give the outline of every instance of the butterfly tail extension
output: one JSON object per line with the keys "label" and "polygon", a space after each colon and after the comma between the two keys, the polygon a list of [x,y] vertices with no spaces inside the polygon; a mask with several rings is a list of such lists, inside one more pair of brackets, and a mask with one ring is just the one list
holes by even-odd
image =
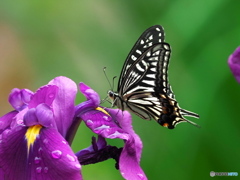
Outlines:
{"label": "butterfly tail extension", "polygon": [[[188,116],[196,118],[197,118],[201,117],[197,114],[193,112],[183,109],[181,109],[180,112],[182,116]],[[197,124],[187,119],[183,118],[184,120],[185,121],[199,128],[201,127]]]}
{"label": "butterfly tail extension", "polygon": [[201,127],[201,126],[187,119],[183,118],[184,120],[185,121],[199,128]]}
{"label": "butterfly tail extension", "polygon": [[201,117],[197,114],[193,112],[183,109],[181,109],[181,114],[184,116],[188,116],[196,118],[197,118]]}

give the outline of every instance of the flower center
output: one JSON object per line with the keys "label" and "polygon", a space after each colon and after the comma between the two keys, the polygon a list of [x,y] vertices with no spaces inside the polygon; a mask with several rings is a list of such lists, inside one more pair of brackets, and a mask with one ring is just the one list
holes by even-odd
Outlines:
{"label": "flower center", "polygon": [[35,126],[30,126],[27,130],[26,135],[25,133],[25,138],[27,139],[27,143],[28,153],[30,149],[30,148],[34,143],[36,139],[39,134],[40,131],[43,126],[39,125],[33,125]]}

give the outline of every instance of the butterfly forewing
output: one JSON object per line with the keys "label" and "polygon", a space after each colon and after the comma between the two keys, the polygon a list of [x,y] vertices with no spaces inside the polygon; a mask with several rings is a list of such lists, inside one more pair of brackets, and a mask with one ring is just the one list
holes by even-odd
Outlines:
{"label": "butterfly forewing", "polygon": [[154,45],[159,43],[164,42],[164,31],[162,27],[163,26],[156,25],[147,29],[140,37],[135,44],[127,57],[127,58],[123,66],[120,77],[119,78],[118,87],[118,91],[122,85],[123,82],[122,82],[124,78],[129,70],[129,68],[133,65],[135,61],[139,59],[139,58],[146,50]]}
{"label": "butterfly forewing", "polygon": [[[120,88],[119,95],[122,99],[123,103],[125,103],[125,107],[133,112],[142,118],[150,120],[152,118],[158,120],[161,114],[161,103],[158,98],[155,94],[155,90],[157,77],[157,73],[159,64],[162,60],[162,57],[165,56],[170,57],[170,49],[169,45],[165,43],[160,43],[162,44],[157,44],[151,47],[142,54],[137,61],[136,60],[130,68],[128,72],[123,80],[123,84]],[[164,58],[165,60],[168,58]]]}
{"label": "butterfly forewing", "polygon": [[134,62],[128,70],[126,75],[122,80],[123,85],[119,87],[119,94],[124,96],[125,95],[130,93],[134,91],[135,92],[144,89],[148,92],[154,92],[154,88],[156,84],[156,80],[158,65],[160,58],[164,53],[165,55],[166,50],[163,46],[163,44],[158,44],[151,47],[142,54],[139,58],[139,59]]}

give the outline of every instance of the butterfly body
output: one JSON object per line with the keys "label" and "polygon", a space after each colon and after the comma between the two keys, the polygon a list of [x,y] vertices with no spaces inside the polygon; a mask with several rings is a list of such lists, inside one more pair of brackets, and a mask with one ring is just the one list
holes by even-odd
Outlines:
{"label": "butterfly body", "polygon": [[179,122],[188,122],[195,125],[196,124],[184,118],[183,115],[188,116],[199,117],[198,115],[189,111],[180,108],[175,98],[170,85],[168,82],[168,68],[171,50],[169,44],[164,41],[164,31],[162,27],[158,25],[150,27],[140,37],[130,52],[123,66],[119,80],[117,92],[109,91],[108,94],[113,101],[112,105],[117,107],[122,110],[127,110],[134,113],[143,119],[149,120],[154,119],[161,125],[173,129]]}

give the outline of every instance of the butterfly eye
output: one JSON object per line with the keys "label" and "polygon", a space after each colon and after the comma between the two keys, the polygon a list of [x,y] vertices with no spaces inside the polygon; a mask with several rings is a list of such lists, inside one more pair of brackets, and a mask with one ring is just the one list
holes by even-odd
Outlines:
{"label": "butterfly eye", "polygon": [[110,98],[113,99],[115,98],[115,93],[112,91],[108,91],[108,93],[107,93]]}

